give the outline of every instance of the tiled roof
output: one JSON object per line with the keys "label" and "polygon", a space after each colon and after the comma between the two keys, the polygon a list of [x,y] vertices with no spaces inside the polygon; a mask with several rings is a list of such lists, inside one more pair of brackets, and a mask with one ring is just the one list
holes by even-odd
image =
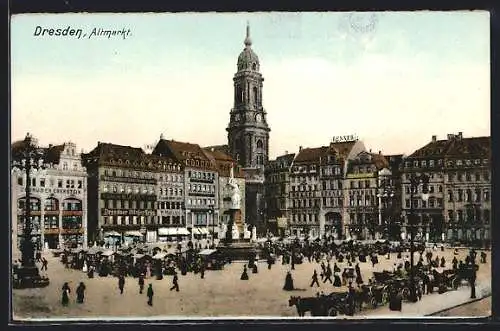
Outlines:
{"label": "tiled roof", "polygon": [[228,145],[216,145],[212,146],[208,146],[203,148],[203,149],[208,150],[212,150],[219,151],[225,154],[230,154]]}
{"label": "tiled roof", "polygon": [[324,155],[325,154],[328,147],[324,146],[316,148],[302,148],[297,155],[294,161],[295,162],[319,162],[320,157]]}
{"label": "tiled roof", "polygon": [[244,174],[240,167],[236,163],[232,157],[225,153],[220,150],[211,150],[212,147],[208,148],[204,148],[202,149],[209,159],[213,160],[216,166],[218,172],[220,176],[226,177],[230,177],[230,169],[233,165],[234,177],[237,178],[244,178]]}
{"label": "tiled roof", "polygon": [[345,159],[349,154],[356,143],[356,141],[349,141],[351,142],[335,143],[330,143],[330,148],[333,148],[342,159]]}
{"label": "tiled roof", "polygon": [[411,158],[421,158],[444,157],[482,156],[490,157],[491,151],[491,137],[484,137],[462,138],[453,137],[452,139],[434,141],[417,150],[408,157]]}
{"label": "tiled roof", "polygon": [[45,154],[44,158],[46,163],[58,164],[59,162],[61,153],[63,152],[65,148],[65,144],[61,144],[63,145],[59,145],[51,146],[45,149]]}
{"label": "tiled roof", "polygon": [[[199,145],[171,140],[160,139],[153,151],[152,154],[162,156],[171,157],[186,165],[195,167],[200,168],[208,168],[212,169],[215,168],[215,165],[211,159],[207,156]],[[208,166],[204,166],[205,163]]]}

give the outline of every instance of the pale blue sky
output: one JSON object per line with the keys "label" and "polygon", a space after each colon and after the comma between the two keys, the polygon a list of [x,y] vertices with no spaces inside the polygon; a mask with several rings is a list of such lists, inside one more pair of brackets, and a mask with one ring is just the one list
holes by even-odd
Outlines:
{"label": "pale blue sky", "polygon": [[[100,141],[139,146],[155,141],[163,131],[165,137],[207,145],[227,143],[226,131],[232,102],[232,78],[236,70],[236,60],[243,47],[246,21],[250,22],[254,51],[259,55],[264,82],[263,101],[271,128],[271,157],[287,151],[297,151],[299,145],[314,147],[328,144],[332,136],[356,133],[368,147],[388,153],[409,153],[429,141],[432,134],[444,139],[447,133],[463,131],[465,136],[489,135],[489,17],[487,12],[409,12],[405,13],[377,13],[373,31],[361,33],[351,27],[355,17],[370,21],[371,14],[352,16],[346,13],[136,14],[35,14],[14,16],[11,22],[12,102],[12,139],[22,138],[28,130],[44,144],[72,141],[88,151]],[[82,28],[87,34],[94,28],[131,29],[129,38],[74,39],[70,37],[34,37],[33,33],[37,25],[48,28]]]}

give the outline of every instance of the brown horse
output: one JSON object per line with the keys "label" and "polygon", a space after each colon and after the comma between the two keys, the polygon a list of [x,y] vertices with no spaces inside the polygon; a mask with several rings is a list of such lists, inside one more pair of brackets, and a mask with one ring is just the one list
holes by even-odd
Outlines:
{"label": "brown horse", "polygon": [[318,303],[318,299],[314,297],[305,297],[303,298],[299,296],[291,296],[289,300],[289,305],[290,307],[295,305],[299,316],[301,317],[305,316],[305,313],[309,311],[311,314],[311,316],[316,316],[315,311],[316,313]]}

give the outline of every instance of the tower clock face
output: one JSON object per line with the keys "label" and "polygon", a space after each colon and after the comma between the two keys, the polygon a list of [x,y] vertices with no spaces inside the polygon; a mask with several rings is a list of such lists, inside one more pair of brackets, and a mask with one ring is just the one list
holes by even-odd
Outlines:
{"label": "tower clock face", "polygon": [[257,114],[256,116],[256,120],[257,122],[261,122],[262,120],[262,115],[261,114]]}

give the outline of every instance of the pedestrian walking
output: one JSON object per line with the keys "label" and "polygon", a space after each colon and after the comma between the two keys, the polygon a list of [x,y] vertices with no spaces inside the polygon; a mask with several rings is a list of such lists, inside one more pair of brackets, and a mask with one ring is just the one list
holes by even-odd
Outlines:
{"label": "pedestrian walking", "polygon": [[120,291],[120,294],[124,294],[123,293],[125,282],[125,278],[122,274],[121,276],[120,274],[118,282],[118,286]]}
{"label": "pedestrian walking", "polygon": [[443,268],[445,267],[446,262],[444,257],[444,255],[441,259],[440,267]]}
{"label": "pedestrian walking", "polygon": [[252,273],[257,274],[258,272],[258,268],[257,263],[254,263],[252,269]]}
{"label": "pedestrian walking", "polygon": [[81,303],[80,304],[84,302],[85,291],[86,287],[83,282],[80,282],[80,283],[76,290],[77,298],[77,303]]}
{"label": "pedestrian walking", "polygon": [[48,262],[45,258],[44,256],[41,261],[42,261],[42,265],[41,270],[43,270],[47,271],[47,268]]}
{"label": "pedestrian walking", "polygon": [[240,280],[248,280],[249,278],[247,271],[247,268],[246,263],[243,268],[243,270],[242,274],[240,278]]}
{"label": "pedestrian walking", "polygon": [[330,266],[330,264],[328,264],[328,266],[326,268],[324,283],[326,283],[328,281],[333,284],[333,280],[331,278],[332,274],[332,270]]}
{"label": "pedestrian walking", "polygon": [[202,262],[200,269],[200,273],[201,279],[204,279],[205,271],[205,266]]}
{"label": "pedestrian walking", "polygon": [[271,269],[273,262],[272,258],[270,255],[267,260],[268,268],[268,270],[272,270]]}
{"label": "pedestrian walking", "polygon": [[144,287],[145,283],[144,275],[142,272],[139,276],[138,282],[140,291],[139,293],[142,294],[143,292]]}
{"label": "pedestrian walking", "polygon": [[310,287],[313,287],[314,283],[315,285],[316,283],[319,288],[320,286],[318,281],[318,277],[317,272],[315,269],[312,276],[312,281]]}
{"label": "pedestrian walking", "polygon": [[147,292],[148,299],[147,304],[150,306],[154,305],[153,304],[153,297],[154,293],[153,291],[152,284],[149,284]]}
{"label": "pedestrian walking", "polygon": [[285,278],[285,283],[283,289],[283,290],[290,291],[294,290],[294,288],[293,279],[290,271],[288,271]]}
{"label": "pedestrian walking", "polygon": [[71,290],[68,283],[66,281],[63,285],[62,290],[62,298],[61,302],[63,306],[67,306],[69,302],[69,295],[71,292]]}
{"label": "pedestrian walking", "polygon": [[179,291],[178,277],[177,273],[174,273],[173,281],[173,285],[170,289],[170,291],[174,290],[175,289],[178,293]]}

